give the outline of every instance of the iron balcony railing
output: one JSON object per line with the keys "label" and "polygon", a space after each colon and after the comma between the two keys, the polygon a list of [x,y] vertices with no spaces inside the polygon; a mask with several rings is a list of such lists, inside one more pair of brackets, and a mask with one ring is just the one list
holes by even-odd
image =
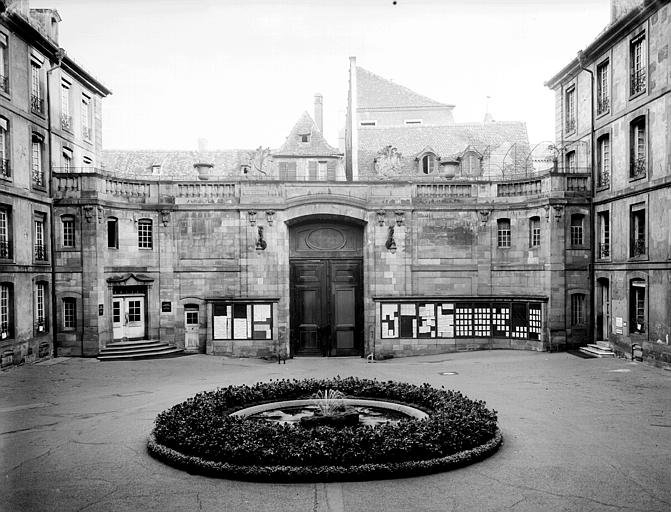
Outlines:
{"label": "iron balcony railing", "polygon": [[3,75],[0,75],[0,90],[5,91],[3,92],[8,92],[8,77]]}
{"label": "iron balcony railing", "polygon": [[602,97],[597,99],[597,114],[599,115],[609,111],[610,104],[609,99],[608,97]]}
{"label": "iron balcony railing", "polygon": [[0,259],[11,259],[12,257],[12,244],[11,242],[7,240],[2,240],[4,241],[0,241]]}
{"label": "iron balcony railing", "polygon": [[605,259],[609,257],[610,255],[610,250],[609,243],[599,243],[598,246],[598,258],[601,259]]}
{"label": "iron balcony railing", "polygon": [[72,116],[64,114],[61,114],[61,125],[62,129],[63,129],[71,131],[72,129]]}
{"label": "iron balcony railing", "polygon": [[34,249],[35,247],[35,259],[38,261],[47,261],[47,249],[46,245],[42,244],[35,244]]}
{"label": "iron balcony railing", "polygon": [[7,322],[3,322],[1,323],[0,324],[0,339],[5,339],[9,337],[9,323]]}
{"label": "iron balcony railing", "polygon": [[40,97],[33,94],[31,96],[31,110],[32,112],[41,114],[44,113],[44,100],[40,98]]}
{"label": "iron balcony railing", "polygon": [[634,159],[631,163],[631,177],[642,177],[646,175],[646,161],[645,157],[639,157]]}
{"label": "iron balcony railing", "polygon": [[86,126],[83,126],[82,129],[82,137],[87,140],[90,140],[91,138],[91,128]]}
{"label": "iron balcony railing", "polygon": [[10,161],[7,159],[0,159],[0,177],[8,178],[11,176],[11,172]]}
{"label": "iron balcony railing", "polygon": [[645,91],[646,89],[647,80],[646,68],[642,68],[631,72],[631,96]]}
{"label": "iron balcony railing", "polygon": [[645,239],[639,238],[640,239],[636,239],[633,241],[632,254],[634,256],[640,256],[646,254],[646,243]]}
{"label": "iron balcony railing", "polygon": [[33,170],[32,177],[33,186],[39,187],[43,187],[44,185],[44,174],[43,170],[39,169],[40,170]]}
{"label": "iron balcony railing", "polygon": [[597,176],[597,187],[604,188],[609,187],[610,183],[610,173],[608,172],[600,172]]}
{"label": "iron balcony railing", "polygon": [[576,122],[575,118],[571,117],[573,118],[568,118],[566,121],[566,130],[564,130],[568,133],[575,131],[576,127]]}

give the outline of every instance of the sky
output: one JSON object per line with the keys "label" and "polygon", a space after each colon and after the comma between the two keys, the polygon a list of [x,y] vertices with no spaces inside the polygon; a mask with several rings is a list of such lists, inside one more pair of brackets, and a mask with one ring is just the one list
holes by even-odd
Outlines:
{"label": "sky", "polygon": [[314,93],[324,95],[324,134],[335,147],[344,124],[347,93],[349,56],[357,56],[357,65],[440,102],[454,105],[455,122],[482,121],[487,107],[496,121],[526,121],[531,144],[554,140],[554,94],[543,85],[603,30],[610,20],[610,0],[319,0],[30,0],[31,8],[56,8],[61,16],[60,44],[70,56],[113,91],[103,102],[103,145],[105,149],[157,149],[196,150],[199,137],[207,140],[208,149],[279,147],[303,111],[313,112]]}

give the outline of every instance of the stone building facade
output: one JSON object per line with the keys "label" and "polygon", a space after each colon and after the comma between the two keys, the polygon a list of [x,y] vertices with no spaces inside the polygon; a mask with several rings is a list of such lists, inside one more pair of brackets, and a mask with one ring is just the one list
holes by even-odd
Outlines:
{"label": "stone building facade", "polygon": [[[58,269],[54,267],[54,242],[74,248],[82,242],[76,234],[79,221],[73,217],[54,218],[51,185],[51,168],[63,167],[72,172],[85,165],[95,166],[98,162],[101,150],[100,127],[101,118],[100,100],[110,92],[63,52],[58,45],[59,12],[49,9],[30,9],[26,0],[16,1],[0,1],[0,354],[2,367],[34,361],[52,355],[54,348],[54,332],[59,331],[64,321],[67,329],[74,329],[77,322],[71,303],[54,302],[54,284]],[[55,227],[65,226],[66,239],[56,238]],[[82,300],[77,294],[72,300]]]}
{"label": "stone building facade", "polygon": [[560,157],[567,173],[588,169],[592,170],[594,184],[590,216],[593,232],[590,282],[595,298],[591,316],[594,320],[589,330],[594,339],[608,341],[616,351],[627,354],[642,352],[645,359],[660,365],[671,363],[669,340],[671,333],[671,176],[668,147],[670,107],[668,97],[670,85],[669,38],[671,31],[671,8],[668,1],[613,0],[611,24],[583,51],[546,84],[556,93],[556,132]]}
{"label": "stone building facade", "polygon": [[[81,245],[73,251],[56,244],[57,259],[63,263],[56,286],[59,297],[82,296],[77,310],[82,322],[74,336],[59,338],[59,354],[94,356],[109,344],[139,339],[161,339],[186,350],[238,356],[313,355],[401,356],[487,348],[556,349],[583,343],[587,334],[589,246],[590,174],[534,171],[524,123],[454,123],[450,106],[431,100],[356,66],[353,60],[345,155],[324,141],[321,126],[321,96],[316,96],[314,119],[304,112],[279,149],[207,152],[104,152],[106,168],[84,173],[54,172],[53,181],[56,215],[75,217]],[[564,319],[571,313],[566,290],[582,294],[580,323],[568,327]]]}

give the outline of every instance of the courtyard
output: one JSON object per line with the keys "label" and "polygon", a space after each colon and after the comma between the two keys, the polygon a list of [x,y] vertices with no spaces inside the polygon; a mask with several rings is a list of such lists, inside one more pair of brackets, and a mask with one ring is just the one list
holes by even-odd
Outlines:
{"label": "courtyard", "polygon": [[[480,351],[395,359],[369,364],[362,358],[296,358],[283,365],[257,359],[235,359],[198,355],[167,359],[105,363],[94,359],[60,358],[0,373],[0,455],[3,473],[0,511],[133,511],[137,510],[326,511],[399,511],[496,510],[535,511],[614,510],[663,511],[671,509],[671,416],[671,371],[621,359],[582,359],[567,353]],[[263,484],[193,476],[163,464],[147,455],[146,441],[157,413],[199,392],[231,384],[249,384],[263,380],[337,375],[399,380],[459,390],[497,410],[505,444],[492,457],[467,467],[430,476],[392,480],[320,484]]]}

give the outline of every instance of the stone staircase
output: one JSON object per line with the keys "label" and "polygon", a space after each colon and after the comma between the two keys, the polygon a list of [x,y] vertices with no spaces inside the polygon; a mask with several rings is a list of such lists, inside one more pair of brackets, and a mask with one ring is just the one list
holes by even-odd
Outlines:
{"label": "stone staircase", "polygon": [[135,342],[120,342],[108,344],[105,349],[101,349],[97,358],[102,361],[119,360],[130,360],[180,356],[184,351],[180,348],[171,345],[166,342],[162,342],[158,340],[140,340]]}
{"label": "stone staircase", "polygon": [[614,357],[615,355],[613,351],[610,346],[609,342],[605,341],[598,341],[594,344],[588,344],[587,346],[578,348],[581,352],[592,357]]}

